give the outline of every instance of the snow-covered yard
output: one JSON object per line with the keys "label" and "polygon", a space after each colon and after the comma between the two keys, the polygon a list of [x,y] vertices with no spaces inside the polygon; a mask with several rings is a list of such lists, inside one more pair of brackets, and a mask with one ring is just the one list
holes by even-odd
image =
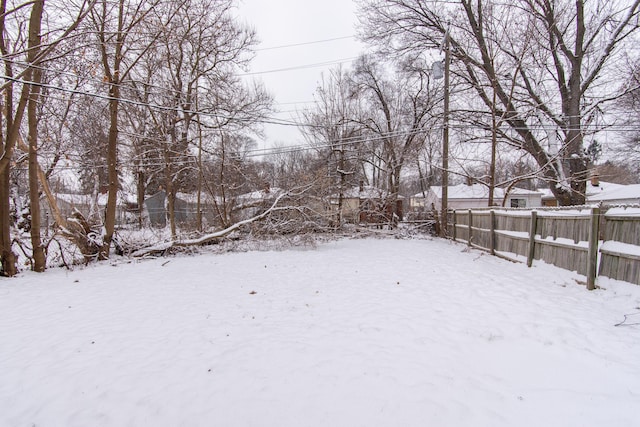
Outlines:
{"label": "snow-covered yard", "polygon": [[601,280],[602,289],[588,293],[576,274],[541,264],[531,269],[441,240],[363,239],[324,243],[317,248],[186,256],[48,272],[38,275],[28,272],[15,279],[0,279],[0,427],[201,426],[632,426],[640,421],[640,286]]}

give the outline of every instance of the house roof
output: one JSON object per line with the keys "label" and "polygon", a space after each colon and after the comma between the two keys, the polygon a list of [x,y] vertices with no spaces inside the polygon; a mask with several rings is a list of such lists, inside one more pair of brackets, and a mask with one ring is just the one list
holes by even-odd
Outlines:
{"label": "house roof", "polygon": [[[586,197],[590,200],[598,195],[602,195],[607,194],[611,191],[617,189],[628,186],[608,182],[600,181],[598,185],[594,186],[592,182],[588,181],[586,184]],[[551,189],[546,188],[538,190],[543,193],[543,199],[555,199],[555,197],[551,190]],[[603,200],[605,199],[598,198],[598,200]]]}
{"label": "house roof", "polygon": [[640,184],[626,185],[622,185],[614,184],[614,186],[605,188],[598,192],[594,192],[590,195],[589,192],[587,197],[590,202],[597,201],[620,200],[628,200],[633,203],[640,203]]}
{"label": "house roof", "polygon": [[[94,200],[95,195],[91,194],[56,193],[54,193],[54,197],[58,200],[65,202],[69,204],[78,206],[85,205],[90,205]],[[118,192],[118,203],[124,202],[131,203],[137,203],[137,199],[135,195],[123,192]],[[108,194],[97,194],[97,206],[106,206],[108,197]]]}
{"label": "house roof", "polygon": [[243,194],[238,196],[238,200],[245,202],[253,201],[257,201],[266,199],[270,199],[278,196],[284,192],[284,190],[277,187],[273,187],[268,190],[258,190],[248,193]]}
{"label": "house roof", "polygon": [[[449,186],[448,189],[448,200],[457,199],[463,200],[476,199],[484,200],[489,198],[489,188],[481,184],[465,185],[467,184],[459,184],[461,185]],[[510,190],[509,195],[515,196],[542,195],[541,191],[533,191],[515,187]],[[438,199],[442,197],[442,186],[430,186],[431,189]],[[494,188],[494,198],[503,198],[505,195],[505,190],[501,188]],[[422,192],[413,197],[422,197]]]}
{"label": "house roof", "polygon": [[542,193],[542,199],[545,200],[550,199],[548,200],[555,199],[555,197],[550,188],[543,188],[538,190],[538,191]]}
{"label": "house roof", "polygon": [[587,197],[593,196],[624,187],[626,187],[625,185],[600,181],[597,186],[592,184],[589,180],[586,184],[586,193]]}
{"label": "house roof", "polygon": [[[370,186],[363,186],[362,188],[358,187],[353,187],[345,191],[343,195],[346,198],[369,199],[380,199],[385,198],[389,196],[389,192],[385,190],[376,187]],[[397,199],[403,199],[404,197],[398,194]],[[339,197],[335,193],[333,197]]]}
{"label": "house roof", "polygon": [[[190,193],[178,192],[176,195],[177,198],[187,203],[193,204],[197,204],[197,193],[195,192]],[[200,199],[201,203],[213,203],[213,199],[208,192],[201,192]]]}

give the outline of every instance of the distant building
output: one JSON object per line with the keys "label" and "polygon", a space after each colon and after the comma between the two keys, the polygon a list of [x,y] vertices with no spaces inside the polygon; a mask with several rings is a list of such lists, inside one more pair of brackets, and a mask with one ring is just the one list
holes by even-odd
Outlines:
{"label": "distant building", "polygon": [[[54,196],[58,208],[63,218],[70,218],[73,211],[77,209],[84,217],[91,221],[91,220],[99,218],[101,222],[104,218],[108,195],[106,193],[96,194],[55,193]],[[138,212],[138,204],[135,196],[121,192],[118,195],[116,210],[116,224],[124,224],[130,222],[134,222]],[[47,198],[43,196],[41,199],[41,221],[43,225],[52,223],[54,217]]]}
{"label": "distant building", "polygon": [[[364,223],[377,224],[388,223],[395,220],[402,220],[403,214],[403,203],[404,197],[399,195],[394,199],[387,191],[375,187],[361,185],[363,186],[355,187],[349,189],[343,193],[342,206],[342,216],[345,221],[352,223]],[[330,204],[333,212],[337,212],[339,201],[339,195],[335,194],[330,197]],[[395,205],[395,212],[398,218],[394,218],[394,203]]]}
{"label": "distant building", "polygon": [[[146,198],[144,202],[150,224],[155,227],[165,227],[168,219],[166,193],[163,189]],[[175,220],[177,224],[195,223],[197,216],[198,208],[197,195],[193,193],[177,193],[174,205]],[[203,217],[206,221],[213,222],[215,218],[213,204],[210,197],[203,193],[200,200],[200,209]]]}
{"label": "distant building", "polygon": [[[465,209],[483,207],[488,207],[489,199],[489,188],[481,184],[473,184],[471,185],[461,184],[448,187],[447,206],[451,209]],[[542,206],[542,192],[522,189],[515,187],[508,192],[505,199],[505,190],[501,188],[494,189],[494,206],[503,206],[503,201],[505,207],[523,208],[536,207]],[[420,193],[413,196],[410,203],[413,208],[433,209],[440,210],[442,205],[442,186],[431,186],[424,195]]]}
{"label": "distant building", "polygon": [[614,205],[640,204],[640,184],[624,185],[614,184],[610,184],[601,188],[602,182],[599,186],[591,186],[591,191],[587,193],[587,203],[600,203]]}
{"label": "distant building", "polygon": [[[585,203],[590,204],[640,204],[640,184],[626,185],[607,182],[593,178],[586,183]],[[543,206],[557,206],[557,201],[550,189],[543,189],[543,199]]]}
{"label": "distant building", "polygon": [[[201,194],[199,207],[204,221],[209,224],[216,224],[219,218],[216,206],[222,208],[226,204],[227,214],[233,214],[235,220],[242,220],[258,214],[269,206],[283,190],[277,189],[266,189],[229,197],[225,201],[220,198],[215,199],[205,193]],[[197,193],[177,193],[174,205],[175,219],[177,224],[194,224],[197,218],[198,208]],[[145,199],[145,205],[150,224],[155,227],[165,227],[168,219],[166,195],[165,191],[161,190]]]}

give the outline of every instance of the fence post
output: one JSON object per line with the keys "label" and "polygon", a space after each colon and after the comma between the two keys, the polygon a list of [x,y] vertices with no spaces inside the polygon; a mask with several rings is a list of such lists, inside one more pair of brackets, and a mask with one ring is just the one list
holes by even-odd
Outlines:
{"label": "fence post", "polygon": [[490,210],[490,251],[491,255],[495,255],[495,212],[492,208],[492,210]]}
{"label": "fence post", "polygon": [[471,209],[469,209],[468,212],[468,245],[471,246],[472,238],[473,215]]}
{"label": "fence post", "polygon": [[457,221],[456,210],[453,210],[453,227],[452,231],[453,241],[456,241],[457,235]]}
{"label": "fence post", "polygon": [[449,221],[449,211],[448,209],[445,213],[445,216],[443,220],[444,226],[444,230],[445,236],[449,236],[449,227],[448,229]]}
{"label": "fence post", "polygon": [[598,244],[599,238],[600,207],[595,207],[591,209],[589,240],[588,245],[587,278],[587,290],[594,290],[595,286],[597,270]]}
{"label": "fence post", "polygon": [[531,213],[531,221],[529,233],[529,244],[527,262],[527,266],[531,268],[535,253],[535,238],[537,227],[537,211],[533,210]]}

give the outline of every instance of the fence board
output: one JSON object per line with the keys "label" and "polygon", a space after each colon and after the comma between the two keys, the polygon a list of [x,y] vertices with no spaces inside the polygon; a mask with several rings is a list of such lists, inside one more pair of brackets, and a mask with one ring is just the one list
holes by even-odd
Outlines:
{"label": "fence board", "polygon": [[640,209],[634,208],[613,208],[603,215],[602,235],[604,242],[600,250],[601,255],[599,269],[599,275],[640,285],[640,252],[638,248],[640,244]]}
{"label": "fence board", "polygon": [[[580,207],[569,210],[536,208],[537,217],[533,225],[531,211],[502,209],[490,210],[484,209],[455,211],[452,227],[456,230],[455,240],[467,242],[474,246],[511,260],[542,260],[550,264],[585,275],[590,288],[594,286],[596,274],[640,285],[640,209],[636,207],[631,209],[602,207],[594,209],[590,207]],[[594,265],[598,242],[598,236],[604,243],[600,250],[599,265]],[[533,230],[534,235],[533,239],[529,238]],[[472,237],[469,243],[469,232]]]}

